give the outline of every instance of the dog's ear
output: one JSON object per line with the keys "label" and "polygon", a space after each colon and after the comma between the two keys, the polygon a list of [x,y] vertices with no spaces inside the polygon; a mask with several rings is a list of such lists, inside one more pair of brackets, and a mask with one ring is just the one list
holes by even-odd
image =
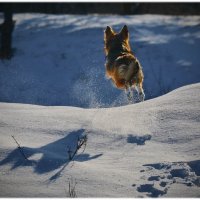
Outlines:
{"label": "dog's ear", "polygon": [[114,33],[113,29],[109,26],[108,25],[105,31],[104,32],[106,40],[107,39],[111,38],[114,34]]}
{"label": "dog's ear", "polygon": [[129,35],[128,29],[127,25],[123,25],[125,26],[121,29],[120,34],[122,35],[123,39],[128,39]]}

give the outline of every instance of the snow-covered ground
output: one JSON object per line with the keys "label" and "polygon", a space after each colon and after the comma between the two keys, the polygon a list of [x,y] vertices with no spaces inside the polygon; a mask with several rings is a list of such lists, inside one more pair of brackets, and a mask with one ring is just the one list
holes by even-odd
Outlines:
{"label": "snow-covered ground", "polygon": [[[159,196],[170,197],[200,197],[200,161],[199,157],[200,147],[200,105],[199,101],[200,95],[200,84],[195,84],[183,87],[161,97],[136,104],[113,108],[84,109],[72,107],[52,106],[40,106],[23,104],[5,103],[0,103],[0,135],[1,139],[0,158],[0,195],[5,197],[27,197],[43,197],[60,197],[67,196],[68,182],[72,179],[77,181],[76,192],[78,197],[141,197],[150,196],[155,197]],[[87,134],[88,139],[85,152],[82,148],[72,162],[68,162],[68,146],[73,151],[77,138]],[[13,135],[23,148],[24,153],[30,161],[25,161],[11,135]]]}
{"label": "snow-covered ground", "polygon": [[[200,100],[200,75],[199,64],[200,36],[200,17],[177,17],[156,15],[120,16],[91,15],[85,16],[32,14],[18,14],[13,17],[17,20],[13,40],[13,45],[16,49],[14,57],[9,61],[0,61],[0,197],[68,197],[68,183],[77,182],[75,189],[78,197],[200,197]],[[103,43],[103,30],[109,24],[119,31],[123,24],[129,25],[131,44],[136,55],[142,64],[145,76],[145,91],[147,98],[145,102],[129,105],[123,92],[114,88],[110,82],[105,77]],[[74,152],[78,138],[83,138],[87,136],[86,146],[81,148],[75,156],[73,161],[69,161],[69,149]],[[28,160],[24,158],[14,139],[16,139]]]}
{"label": "snow-covered ground", "polygon": [[113,26],[116,31],[120,30],[124,24],[128,25],[130,33],[130,40],[132,48],[141,63],[143,67],[145,77],[144,86],[147,99],[159,96],[181,86],[193,83],[200,82],[199,58],[200,46],[200,16],[183,17],[154,15],[119,16],[99,15],[84,15],[80,16],[66,15],[26,14],[17,14],[13,17],[16,21],[16,25],[13,35],[13,47],[16,48],[15,55],[11,61],[0,61],[0,101],[4,102],[25,103],[41,105],[56,105],[75,106],[89,108],[118,106],[127,104],[126,98],[123,92],[114,88],[111,82],[105,78],[105,66],[104,68],[105,57],[103,49],[103,31],[107,25]]}

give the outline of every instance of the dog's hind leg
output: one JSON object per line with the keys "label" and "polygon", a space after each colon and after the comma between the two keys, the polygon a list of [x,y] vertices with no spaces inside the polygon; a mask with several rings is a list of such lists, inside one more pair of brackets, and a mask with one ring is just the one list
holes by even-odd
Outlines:
{"label": "dog's hind leg", "polygon": [[144,101],[145,97],[145,95],[142,85],[142,83],[138,83],[140,84],[137,84],[136,89],[139,95],[139,99],[140,101]]}
{"label": "dog's hind leg", "polygon": [[144,76],[142,70],[139,70],[137,76],[136,87],[137,93],[138,91],[139,99],[140,101],[144,101],[145,97],[144,91],[143,88],[143,84]]}
{"label": "dog's hind leg", "polygon": [[133,92],[130,86],[126,87],[125,91],[129,102],[129,104],[133,103]]}

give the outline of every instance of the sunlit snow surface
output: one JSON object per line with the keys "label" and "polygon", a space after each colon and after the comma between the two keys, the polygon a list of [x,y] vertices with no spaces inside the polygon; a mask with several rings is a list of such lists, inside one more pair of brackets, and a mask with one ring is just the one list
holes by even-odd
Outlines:
{"label": "sunlit snow surface", "polygon": [[[200,16],[183,17],[154,15],[115,16],[105,15],[56,15],[34,14],[15,14],[16,25],[13,35],[13,46],[15,49],[14,57],[9,61],[0,61],[0,101],[5,102],[12,102],[27,103],[41,105],[62,105],[83,107],[87,108],[120,106],[128,103],[124,92],[115,88],[110,81],[105,78],[105,61],[103,37],[103,31],[107,25],[112,26],[116,31],[120,31],[123,25],[127,23],[130,34],[130,41],[133,51],[142,64],[145,77],[144,83],[144,87],[147,99],[162,95],[178,87],[200,81],[199,55],[200,47]],[[137,102],[137,97],[135,94],[135,99]]]}
{"label": "sunlit snow surface", "polygon": [[[177,89],[164,96],[133,105],[111,108],[85,109],[73,107],[51,106],[40,106],[24,104],[6,103],[0,103],[0,196],[5,197],[68,197],[68,184],[72,180],[77,182],[76,191],[78,197],[199,197],[200,175],[200,161],[199,157],[200,147],[200,105],[199,101],[200,95],[200,84],[194,84]],[[86,148],[81,148],[70,163],[68,150],[75,151],[77,139],[86,135],[88,138]],[[29,161],[25,160],[11,136],[15,137]]]}
{"label": "sunlit snow surface", "polygon": [[[90,15],[84,16],[31,14],[18,14],[14,16],[16,24],[13,36],[14,57],[9,61],[0,61],[0,197],[68,197],[69,182],[77,183],[75,189],[78,197],[200,197],[200,191],[200,122],[200,72],[199,67],[200,33],[199,17],[176,17],[155,15],[119,16]],[[145,102],[128,105],[127,99],[123,91],[117,90],[105,76],[103,44],[103,30],[108,25],[119,31],[124,24],[128,25],[130,32],[130,39],[133,50],[143,66],[145,76],[144,87],[147,99]],[[80,149],[72,161],[69,161],[69,151],[75,151],[78,138],[87,136],[87,147]],[[16,139],[28,160],[25,160],[12,136]]]}

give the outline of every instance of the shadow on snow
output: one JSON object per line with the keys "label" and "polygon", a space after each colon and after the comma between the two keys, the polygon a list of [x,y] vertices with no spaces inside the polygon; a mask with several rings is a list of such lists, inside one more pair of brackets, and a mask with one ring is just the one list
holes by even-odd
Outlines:
{"label": "shadow on snow", "polygon": [[[58,176],[69,163],[70,162],[67,151],[68,151],[69,146],[72,151],[74,151],[75,150],[78,138],[84,136],[84,129],[79,129],[81,130],[71,132],[66,136],[63,138],[43,146],[38,148],[22,147],[25,155],[28,159],[29,160],[25,160],[20,153],[18,148],[9,153],[7,157],[1,161],[0,162],[0,166],[3,165],[8,164],[8,163],[12,164],[11,170],[13,170],[19,167],[32,166],[37,174],[41,174],[45,173],[50,172],[59,168],[62,167],[55,175],[50,178],[50,180],[52,180],[58,178]],[[100,154],[92,156],[91,155],[86,153],[81,153],[83,154],[78,154],[74,157],[73,161],[82,162],[88,161],[99,157],[103,154]],[[30,158],[33,156],[38,154],[41,154],[41,158],[35,160]]]}
{"label": "shadow on snow", "polygon": [[[15,45],[17,49],[15,57],[20,60],[20,63],[13,62],[4,64],[6,68],[0,73],[0,79],[2,79],[0,86],[0,101],[4,102],[25,103],[41,105],[62,105],[82,107],[108,107],[124,105],[128,103],[126,97],[123,92],[113,87],[109,80],[105,80],[105,74],[103,44],[103,29],[113,20],[106,17],[90,16],[80,16],[73,19],[61,16],[54,18],[45,15],[25,20],[18,24],[15,29],[14,36]],[[181,26],[179,22],[175,23],[180,18],[174,18],[172,22],[166,23],[160,20],[149,23],[141,22],[131,26],[128,22],[129,17],[124,17],[124,23],[118,22],[112,23],[114,28],[118,31],[125,22],[128,24],[130,33],[130,40],[132,48],[142,65],[145,74],[144,87],[147,99],[155,97],[187,84],[195,83],[200,81],[199,76],[200,75],[198,54],[200,45],[199,32],[199,25],[193,26]],[[92,25],[90,26],[78,26],[83,23]],[[34,42],[30,44],[29,34]]]}

